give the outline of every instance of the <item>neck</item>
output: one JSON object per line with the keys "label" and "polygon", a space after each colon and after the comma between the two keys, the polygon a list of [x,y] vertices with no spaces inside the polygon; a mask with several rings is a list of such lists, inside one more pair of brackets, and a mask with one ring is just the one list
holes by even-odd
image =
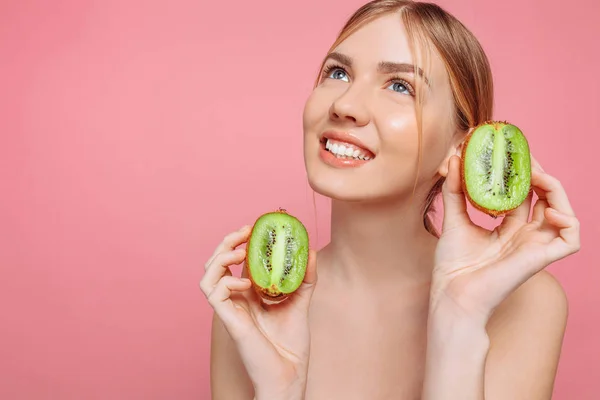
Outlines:
{"label": "neck", "polygon": [[425,229],[418,204],[409,202],[393,201],[375,204],[363,202],[346,202],[333,199],[332,207],[331,241],[327,247],[327,257],[335,271],[344,278],[356,282],[387,282],[400,280],[409,283],[418,283],[429,282],[433,265],[433,255],[437,239]]}

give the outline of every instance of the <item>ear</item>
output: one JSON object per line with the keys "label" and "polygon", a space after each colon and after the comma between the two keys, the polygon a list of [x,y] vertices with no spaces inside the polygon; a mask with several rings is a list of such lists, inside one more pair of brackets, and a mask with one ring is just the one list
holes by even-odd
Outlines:
{"label": "ear", "polygon": [[438,173],[443,177],[447,177],[448,173],[449,165],[449,161],[452,156],[455,155],[461,156],[462,151],[465,139],[472,130],[472,127],[466,132],[456,132],[453,137],[451,144],[448,149],[446,155],[440,164],[438,168]]}

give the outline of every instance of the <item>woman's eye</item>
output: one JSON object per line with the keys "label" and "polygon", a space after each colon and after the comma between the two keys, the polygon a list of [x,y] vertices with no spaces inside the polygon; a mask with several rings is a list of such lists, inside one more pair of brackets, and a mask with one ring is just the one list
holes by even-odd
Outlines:
{"label": "woman's eye", "polygon": [[406,85],[400,82],[395,82],[388,86],[393,88],[391,89],[400,93],[405,93],[410,95],[411,94],[409,89],[408,89]]}
{"label": "woman's eye", "polygon": [[330,73],[329,77],[333,79],[343,79],[344,77],[347,79],[346,73],[341,69],[335,69]]}

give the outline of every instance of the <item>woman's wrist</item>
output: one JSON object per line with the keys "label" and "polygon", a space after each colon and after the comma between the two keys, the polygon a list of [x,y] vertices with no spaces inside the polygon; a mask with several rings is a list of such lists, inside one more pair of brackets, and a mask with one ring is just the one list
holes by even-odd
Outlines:
{"label": "woman's wrist", "polygon": [[478,300],[473,300],[480,298],[481,288],[473,288],[459,282],[447,282],[447,280],[434,277],[430,291],[430,298],[429,317],[435,319],[440,318],[464,321],[469,319],[473,324],[480,323],[484,328],[493,311],[490,309],[490,305]]}
{"label": "woman's wrist", "polygon": [[489,345],[489,338],[486,331],[485,325],[480,318],[471,318],[464,316],[459,316],[438,312],[429,315],[427,334],[428,336],[428,343],[438,354],[448,354],[457,353],[463,356],[466,356],[474,351],[479,352],[487,352]]}
{"label": "woman's wrist", "polygon": [[425,378],[423,390],[423,400],[433,400],[449,398],[458,398],[466,400],[478,400],[483,399],[483,390],[485,363],[489,349],[490,342],[485,327],[485,320],[478,315],[471,315],[452,302],[443,300],[436,303],[435,308],[429,314],[427,335],[428,335],[427,345]]}
{"label": "woman's wrist", "polygon": [[278,385],[275,387],[271,384],[260,385],[255,385],[255,400],[304,400],[305,395],[306,381],[297,377],[295,380],[289,383],[289,385]]}
{"label": "woman's wrist", "polygon": [[304,391],[292,391],[288,392],[284,391],[271,391],[259,392],[257,391],[255,395],[254,400],[304,400]]}
{"label": "woman's wrist", "polygon": [[486,327],[488,319],[486,314],[482,313],[471,313],[466,311],[452,300],[442,298],[435,302],[435,306],[429,312],[427,333],[428,337],[428,343],[437,353],[450,354],[453,352],[457,352],[464,356],[473,353],[487,353],[489,346],[489,338],[487,334]]}

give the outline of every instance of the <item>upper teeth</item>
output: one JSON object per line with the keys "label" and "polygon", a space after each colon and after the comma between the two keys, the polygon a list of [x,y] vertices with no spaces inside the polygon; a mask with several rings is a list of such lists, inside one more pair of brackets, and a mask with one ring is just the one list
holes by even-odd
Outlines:
{"label": "upper teeth", "polygon": [[365,151],[351,144],[342,142],[334,141],[327,139],[326,149],[337,156],[342,157],[351,157],[357,159],[365,160],[369,160],[372,158],[366,155]]}

